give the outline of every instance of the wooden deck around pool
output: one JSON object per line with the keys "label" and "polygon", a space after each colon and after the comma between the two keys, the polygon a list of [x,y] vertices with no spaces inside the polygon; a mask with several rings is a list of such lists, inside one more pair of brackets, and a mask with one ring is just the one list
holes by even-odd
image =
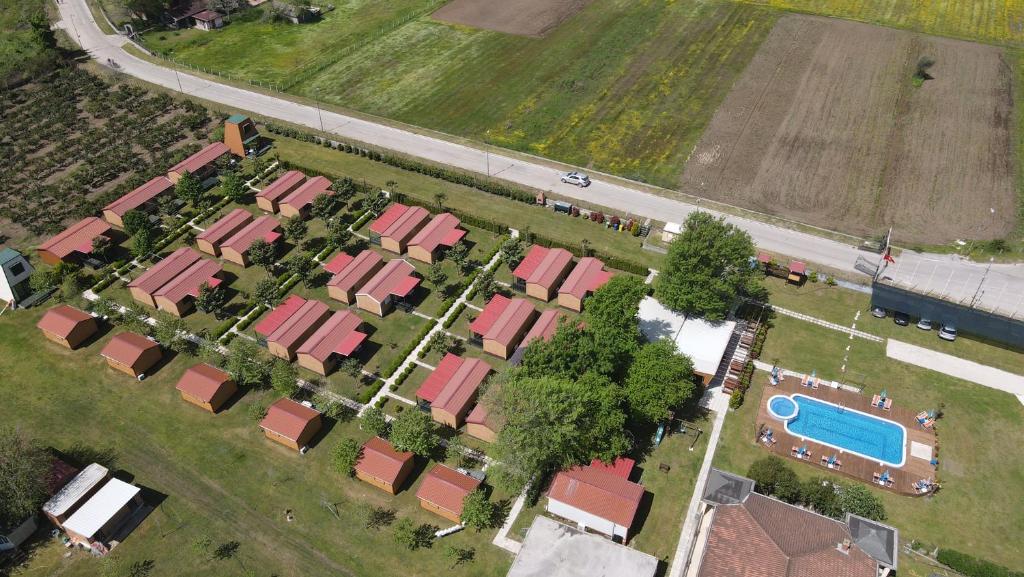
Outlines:
{"label": "wooden deck around pool", "polygon": [[[801,462],[825,472],[834,472],[905,495],[923,495],[930,491],[917,491],[915,484],[923,480],[935,479],[935,470],[928,459],[911,455],[912,442],[929,447],[933,456],[937,440],[935,429],[926,429],[917,421],[916,416],[924,407],[904,408],[896,398],[889,410],[871,406],[871,398],[858,393],[834,387],[823,383],[816,389],[802,385],[800,377],[786,376],[775,386],[768,384],[763,390],[759,406],[755,430],[755,440],[762,448],[786,459]],[[896,422],[904,426],[907,432],[905,465],[900,469],[848,453],[787,433],[783,424],[769,413],[767,406],[770,397],[781,394],[788,395],[797,393],[816,398]],[[791,454],[793,447],[805,447],[809,450],[810,458],[799,458]],[[841,466],[830,468],[821,459],[834,456],[841,462]],[[888,469],[892,480],[886,484],[876,481],[875,474],[882,475]],[[775,443],[768,443],[762,438],[766,429],[771,429]],[[758,373],[758,379],[764,373]]]}

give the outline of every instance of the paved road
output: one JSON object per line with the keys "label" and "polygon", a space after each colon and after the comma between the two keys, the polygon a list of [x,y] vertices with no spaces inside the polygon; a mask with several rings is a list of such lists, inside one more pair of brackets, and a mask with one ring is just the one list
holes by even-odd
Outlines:
{"label": "paved road", "polygon": [[[479,149],[328,111],[319,112],[313,107],[192,76],[134,57],[123,50],[124,37],[106,35],[100,30],[83,0],[63,0],[58,6],[62,19],[58,24],[99,62],[104,63],[111,57],[119,66],[121,71],[145,81],[226,105],[313,128],[323,127],[328,132],[425,159],[480,173],[489,173],[515,183],[606,206],[620,211],[664,221],[681,222],[696,206],[597,179],[587,190],[560,183],[558,173],[552,168],[496,154],[488,154]],[[864,254],[853,246],[749,219],[727,217],[730,221],[747,230],[761,248],[852,273],[857,257]],[[889,267],[896,280],[909,283],[920,289],[939,291],[959,299],[973,299],[985,270],[985,266],[946,256],[906,254],[900,258],[899,267]],[[992,268],[979,301],[988,306],[1009,310],[1021,307],[1020,295],[1024,295],[1024,265],[997,265]]]}

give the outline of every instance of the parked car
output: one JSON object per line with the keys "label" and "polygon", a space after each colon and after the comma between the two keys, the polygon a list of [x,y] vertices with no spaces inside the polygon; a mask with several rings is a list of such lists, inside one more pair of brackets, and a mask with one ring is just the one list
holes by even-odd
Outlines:
{"label": "parked car", "polygon": [[928,331],[932,330],[933,324],[930,319],[921,318],[917,324],[917,328]]}
{"label": "parked car", "polygon": [[884,318],[888,315],[884,308],[875,306],[871,310],[871,315],[877,318]]}
{"label": "parked car", "polygon": [[893,319],[895,324],[901,326],[908,326],[910,321],[910,317],[906,313],[898,312],[894,312]]}
{"label": "parked car", "polygon": [[938,333],[939,338],[949,341],[955,341],[957,336],[957,329],[952,325],[943,324],[940,329]]}
{"label": "parked car", "polygon": [[575,185],[581,187],[588,187],[591,183],[589,177],[585,174],[573,171],[566,174],[561,177],[561,182]]}

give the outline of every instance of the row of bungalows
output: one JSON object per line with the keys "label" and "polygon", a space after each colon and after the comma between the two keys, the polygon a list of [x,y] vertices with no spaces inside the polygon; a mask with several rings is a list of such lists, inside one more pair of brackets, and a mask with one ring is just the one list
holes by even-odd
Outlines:
{"label": "row of bungalows", "polygon": [[300,171],[291,170],[286,172],[256,194],[257,206],[266,212],[279,213],[283,216],[291,218],[308,218],[314,198],[322,194],[333,194],[330,180],[322,176],[310,178]]}
{"label": "row of bungalows", "polygon": [[183,316],[193,308],[195,299],[204,284],[214,287],[221,283],[222,267],[218,262],[201,258],[199,253],[188,247],[181,247],[128,284],[129,292],[137,301],[160,309],[177,316]]}
{"label": "row of bungalows", "polygon": [[220,219],[196,237],[197,248],[205,253],[220,257],[243,267],[249,266],[249,250],[258,239],[273,245],[282,238],[280,222],[276,218],[266,215],[255,218],[249,211],[240,208],[232,211]]}
{"label": "row of bungalows", "polygon": [[130,520],[145,504],[139,487],[110,476],[109,469],[93,462],[82,470],[48,501],[43,506],[43,512],[54,525],[65,532],[72,543],[90,549],[98,554],[104,554],[108,552],[114,540],[119,538]]}
{"label": "row of bungalows", "polygon": [[465,237],[466,231],[460,228],[461,220],[449,213],[442,213],[431,218],[429,211],[421,207],[409,206],[399,203],[394,203],[376,220],[370,225],[369,236],[371,244],[379,245],[382,249],[398,254],[408,253],[410,258],[429,264],[437,262],[443,255],[444,250],[452,247]]}
{"label": "row of bungalows", "polygon": [[261,341],[274,356],[290,361],[297,359],[301,366],[325,376],[335,369],[340,358],[353,356],[369,336],[363,331],[363,320],[350,311],[331,311],[325,303],[315,300],[307,300],[297,295],[292,295],[256,324],[254,329]]}
{"label": "row of bungalows", "polygon": [[584,257],[574,265],[572,254],[567,250],[558,248],[550,249],[534,244],[513,272],[514,281],[513,288],[541,301],[549,302],[557,296],[559,305],[577,312],[582,312],[584,299],[606,283],[613,275],[604,269],[604,262],[592,257]]}
{"label": "row of bungalows", "polygon": [[324,269],[333,276],[327,283],[328,294],[331,298],[347,304],[356,304],[356,291],[361,288],[383,268],[385,260],[376,252],[371,250],[364,250],[354,257],[343,252],[337,255],[324,265]]}
{"label": "row of bungalows", "polygon": [[111,227],[108,223],[97,217],[86,217],[41,244],[37,249],[37,253],[42,261],[47,264],[55,265],[61,262],[69,262],[80,263],[91,257],[97,238],[103,238],[112,242],[114,238]]}
{"label": "row of bungalows", "polygon": [[483,360],[472,358],[464,358],[448,352],[414,394],[424,408],[429,407],[433,419],[437,422],[456,429],[462,426],[478,396],[479,389],[492,371],[492,367]]}
{"label": "row of bungalows", "polygon": [[[111,368],[138,378],[161,361],[163,354],[159,343],[145,336],[130,331],[115,334],[99,353]],[[37,323],[37,327],[48,340],[70,349],[76,349],[99,332],[99,323],[95,317],[84,311],[68,305],[57,305],[46,312]]]}

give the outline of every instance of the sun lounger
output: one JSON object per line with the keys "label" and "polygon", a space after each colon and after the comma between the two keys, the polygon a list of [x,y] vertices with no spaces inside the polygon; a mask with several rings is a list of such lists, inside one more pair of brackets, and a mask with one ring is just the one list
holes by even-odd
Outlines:
{"label": "sun lounger", "polygon": [[819,387],[820,379],[816,377],[816,378],[812,379],[810,385],[812,389],[816,389]]}
{"label": "sun lounger", "polygon": [[881,475],[877,472],[873,474],[873,482],[879,484],[881,483]]}
{"label": "sun lounger", "polygon": [[928,413],[925,411],[921,411],[915,418],[919,421],[917,422],[924,423],[928,418]]}
{"label": "sun lounger", "polygon": [[842,466],[841,460],[837,459],[833,462],[832,468],[837,469],[841,468]]}
{"label": "sun lounger", "polygon": [[798,456],[799,452],[799,448],[795,446],[793,446],[791,450],[791,455],[794,456]]}
{"label": "sun lounger", "polygon": [[933,419],[929,419],[923,423],[922,424],[923,428],[929,429],[933,426],[934,422],[934,420]]}
{"label": "sun lounger", "polygon": [[812,452],[808,451],[806,451],[802,456],[801,458],[805,460],[810,460],[812,456]]}
{"label": "sun lounger", "polygon": [[892,407],[893,401],[891,398],[887,398],[884,403],[883,407],[883,410],[889,411]]}
{"label": "sun lounger", "polygon": [[807,386],[809,380],[809,376],[808,375],[804,375],[801,379],[800,383],[802,387],[803,386]]}
{"label": "sun lounger", "polygon": [[877,395],[874,395],[871,402],[871,406],[873,407],[877,407],[881,404],[881,399],[880,395],[875,394]]}

